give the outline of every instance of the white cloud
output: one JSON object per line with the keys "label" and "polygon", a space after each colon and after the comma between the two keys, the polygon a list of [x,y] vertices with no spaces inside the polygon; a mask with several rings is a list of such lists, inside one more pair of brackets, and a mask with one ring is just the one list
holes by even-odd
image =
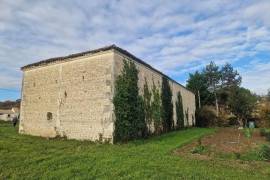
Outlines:
{"label": "white cloud", "polygon": [[[0,88],[19,88],[21,82],[19,68],[26,64],[51,57],[70,54],[114,43],[138,56],[157,68],[175,77],[185,75],[203,66],[211,60],[215,60],[218,65],[227,62],[235,63],[240,68],[251,63],[253,59],[258,59],[258,54],[263,53],[270,56],[269,48],[270,40],[270,1],[266,0],[255,1],[237,0],[219,0],[193,1],[183,0],[179,2],[162,0],[141,2],[129,0],[125,1],[114,1],[106,0],[102,1],[64,0],[49,0],[45,1],[39,0],[19,0],[15,1],[3,0],[0,3],[0,70],[5,69],[0,75]],[[257,81],[255,86],[254,79],[259,78],[260,69],[255,65],[250,72],[243,71],[243,85],[261,93],[267,90],[265,81]],[[260,67],[267,63],[260,62]],[[6,77],[9,81],[3,82]]]}
{"label": "white cloud", "polygon": [[252,63],[241,69],[241,73],[243,76],[243,86],[244,86],[259,94],[265,94],[267,89],[270,88],[270,59],[268,62],[264,63],[257,62],[253,63]]}

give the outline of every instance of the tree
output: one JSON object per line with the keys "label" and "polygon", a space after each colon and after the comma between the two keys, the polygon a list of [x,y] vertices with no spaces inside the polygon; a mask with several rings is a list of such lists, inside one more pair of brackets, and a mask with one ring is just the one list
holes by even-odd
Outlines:
{"label": "tree", "polygon": [[220,72],[221,74],[221,87],[218,91],[218,95],[219,103],[225,105],[229,104],[228,103],[229,96],[230,96],[234,87],[237,86],[239,87],[241,83],[242,78],[237,71],[233,69],[232,65],[228,63],[226,63],[222,68]]}
{"label": "tree", "polygon": [[161,117],[162,107],[161,103],[161,99],[159,90],[156,86],[154,82],[153,81],[153,86],[152,90],[153,100],[151,103],[151,107],[152,115],[153,120],[156,134],[160,134],[160,133],[162,129],[161,124],[162,126]]}
{"label": "tree", "polygon": [[161,96],[162,104],[162,111],[163,129],[166,132],[170,131],[172,129],[173,121],[173,112],[172,95],[172,91],[171,91],[168,79],[165,77],[163,77],[162,80],[162,92]]}
{"label": "tree", "polygon": [[115,95],[113,99],[115,110],[115,115],[116,119],[115,123],[114,140],[115,142],[120,141],[125,141],[143,136],[145,133],[145,129],[146,129],[144,112],[143,103],[142,97],[139,96],[138,79],[138,70],[133,62],[124,61],[124,65],[121,74],[117,77],[115,85]]}
{"label": "tree", "polygon": [[176,124],[177,129],[185,127],[184,126],[184,113],[183,106],[182,97],[180,92],[178,92],[177,95],[177,101],[175,102],[176,112],[177,121]]}
{"label": "tree", "polygon": [[227,63],[222,67],[221,72],[221,85],[223,88],[226,87],[240,86],[242,79],[242,78],[237,71],[238,70],[234,70],[231,64]]}
{"label": "tree", "polygon": [[201,107],[205,105],[210,104],[214,101],[212,94],[209,92],[207,84],[207,80],[204,74],[197,71],[193,74],[189,73],[189,78],[187,81],[187,85],[185,86],[195,94],[196,102],[196,109],[200,109]]}
{"label": "tree", "polygon": [[144,107],[145,117],[146,122],[148,126],[148,130],[150,134],[151,133],[151,129],[150,131],[151,127],[152,119],[151,104],[151,97],[152,95],[148,87],[148,84],[146,79],[145,77],[144,92],[144,96],[143,94],[144,100],[143,98],[144,103]]}
{"label": "tree", "polygon": [[240,87],[235,86],[232,92],[232,94],[229,100],[229,106],[231,110],[237,117],[240,123],[242,123],[245,127],[247,124],[247,120],[251,115],[253,109],[254,109],[256,101],[256,96],[251,93],[250,90]]}
{"label": "tree", "polygon": [[215,101],[217,117],[219,114],[219,108],[217,95],[217,91],[218,87],[221,77],[220,70],[219,72],[219,68],[212,60],[209,65],[207,65],[203,72],[204,73],[206,78],[209,91],[213,93],[215,97]]}

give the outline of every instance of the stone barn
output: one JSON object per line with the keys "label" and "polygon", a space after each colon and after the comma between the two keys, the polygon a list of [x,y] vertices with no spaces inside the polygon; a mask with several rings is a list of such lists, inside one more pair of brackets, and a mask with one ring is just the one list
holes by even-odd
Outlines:
{"label": "stone barn", "polygon": [[124,60],[133,61],[139,71],[139,82],[140,94],[142,92],[145,81],[149,81],[147,85],[152,86],[152,81],[160,87],[164,75],[169,81],[173,95],[174,113],[174,123],[176,123],[176,114],[175,103],[177,96],[177,92],[181,92],[183,100],[183,107],[188,116],[186,125],[191,125],[195,123],[195,98],[194,94],[178,83],[135,56],[128,52],[114,45],[106,47],[62,57],[53,58],[27,65],[21,68],[23,72],[21,110],[19,132],[23,134],[27,134],[45,137],[54,137],[58,136],[81,140],[97,140],[101,137],[106,140],[112,142],[114,129],[114,107],[113,103],[114,91],[114,84],[115,80],[120,73]]}

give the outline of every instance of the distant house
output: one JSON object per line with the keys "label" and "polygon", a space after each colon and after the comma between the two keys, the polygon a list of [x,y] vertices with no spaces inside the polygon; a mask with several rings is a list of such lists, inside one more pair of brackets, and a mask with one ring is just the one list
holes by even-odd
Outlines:
{"label": "distant house", "polygon": [[8,121],[12,121],[13,118],[19,115],[19,108],[14,107],[10,109],[0,109],[0,120]]}

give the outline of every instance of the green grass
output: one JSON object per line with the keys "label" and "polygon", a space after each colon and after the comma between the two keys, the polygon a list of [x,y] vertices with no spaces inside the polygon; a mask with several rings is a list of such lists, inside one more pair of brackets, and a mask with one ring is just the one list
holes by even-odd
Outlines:
{"label": "green grass", "polygon": [[58,139],[48,140],[42,138],[20,135],[17,132],[9,123],[0,123],[0,179],[81,179],[179,179],[270,179],[270,167],[269,163],[263,162],[253,164],[243,165],[240,163],[233,163],[221,159],[213,160],[198,160],[185,157],[180,157],[172,153],[175,149],[196,139],[206,134],[214,132],[214,129],[203,129],[195,128],[181,131],[173,132],[158,137],[154,137],[147,140],[140,140],[121,145],[97,144],[79,141]]}

